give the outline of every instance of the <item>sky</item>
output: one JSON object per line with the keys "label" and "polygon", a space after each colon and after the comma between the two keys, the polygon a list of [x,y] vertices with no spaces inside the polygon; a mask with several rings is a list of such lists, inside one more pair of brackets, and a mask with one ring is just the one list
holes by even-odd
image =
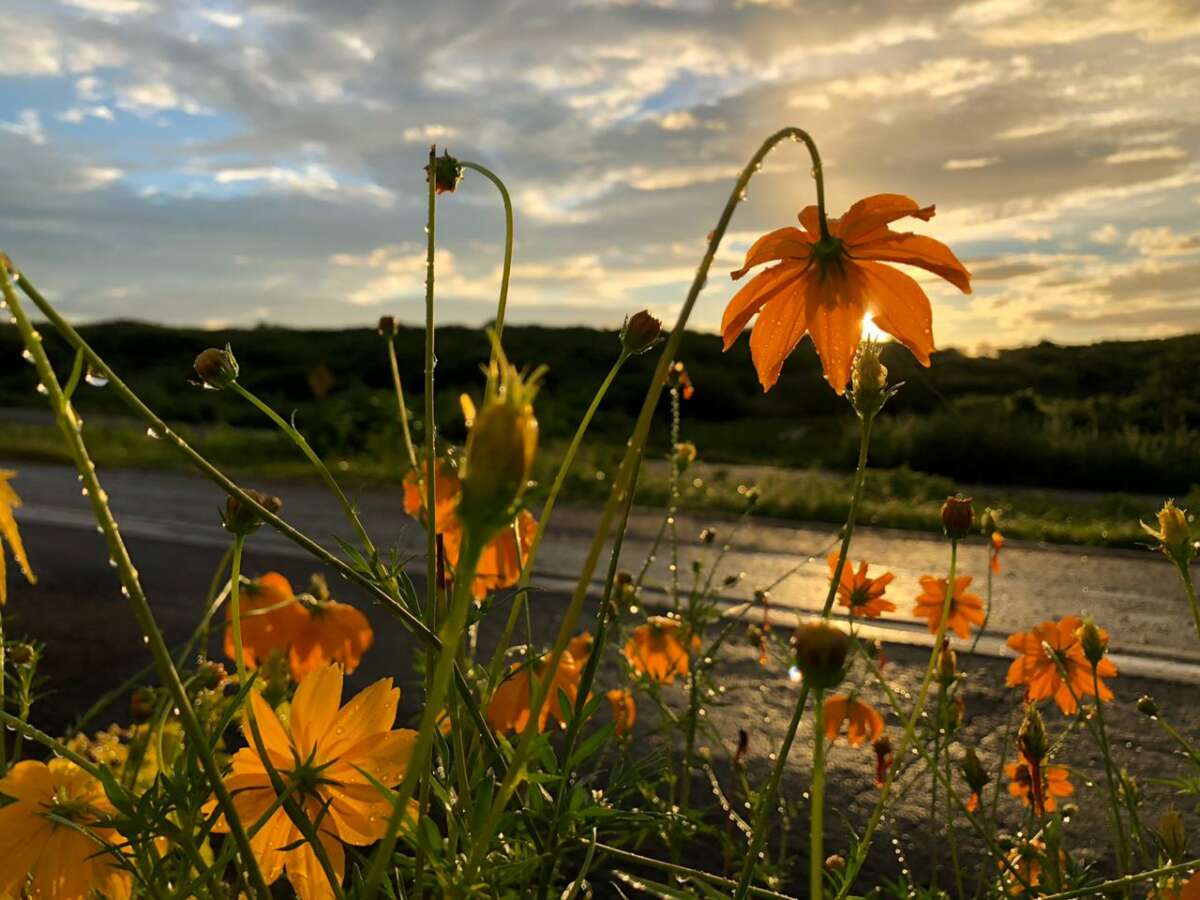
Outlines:
{"label": "sky", "polygon": [[[950,244],[976,276],[970,297],[922,275],[933,302],[937,344],[977,352],[1047,340],[1070,343],[1200,332],[1200,0],[949,0],[825,3],[778,0],[506,0],[485,2],[7,0],[0,22],[0,246],[62,311],[79,322],[120,317],[193,325],[364,326],[389,313],[413,325],[423,321],[425,163],[430,143],[495,170],[509,185],[516,209],[516,245],[508,322],[618,326],[625,315],[644,307],[669,318],[677,312],[737,172],[766,135],[787,124],[807,128],[823,152],[831,215],[870,193],[895,192],[938,207],[935,219],[896,227],[928,233]],[[441,321],[480,325],[494,315],[504,235],[498,194],[482,177],[469,172],[459,190],[438,200],[438,308]],[[736,285],[727,277],[758,233],[790,224],[815,195],[803,146],[788,142],[770,156],[739,207],[693,316],[693,326],[714,330]]]}

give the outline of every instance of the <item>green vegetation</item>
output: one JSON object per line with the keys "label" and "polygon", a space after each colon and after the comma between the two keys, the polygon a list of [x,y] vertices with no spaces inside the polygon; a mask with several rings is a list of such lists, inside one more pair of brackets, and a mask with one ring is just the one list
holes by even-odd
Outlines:
{"label": "green vegetation", "polygon": [[[1062,347],[1046,344],[977,357],[942,351],[926,371],[900,347],[885,348],[885,363],[904,387],[875,427],[866,523],[919,529],[934,528],[933,506],[959,485],[972,485],[979,502],[1006,508],[1005,532],[1015,538],[1129,545],[1141,541],[1136,521],[1158,498],[1189,495],[1200,476],[1200,399],[1189,389],[1190,361],[1200,356],[1200,335],[1165,340]],[[397,481],[406,469],[382,341],[369,329],[319,331],[276,328],[214,332],[114,321],[80,330],[152,407],[180,426],[206,457],[243,475],[291,477],[308,471],[287,441],[269,429],[254,410],[230,397],[192,386],[191,360],[201,349],[230,342],[239,358],[242,382],[276,408],[291,412],[315,448],[338,468],[366,481]],[[781,385],[765,396],[755,381],[745,340],[724,354],[715,335],[688,334],[681,355],[697,388],[695,398],[683,404],[683,435],[697,444],[704,464],[686,474],[683,506],[736,512],[745,505],[738,486],[759,485],[759,514],[800,520],[841,521],[856,447],[855,424],[847,405],[823,385],[816,358],[806,344],[790,361]],[[509,326],[505,338],[513,360],[546,360],[551,368],[538,404],[543,435],[550,450],[559,449],[617,350],[616,334],[588,329]],[[567,500],[586,502],[601,498],[649,376],[651,359],[635,358],[615,384],[592,432],[596,438],[567,487]],[[109,465],[178,466],[178,456],[120,417],[120,406],[106,391],[81,386],[78,400],[98,460]],[[478,392],[487,346],[477,330],[450,327],[439,330],[439,425],[450,439],[462,441],[463,428],[456,398],[464,391]],[[0,406],[39,408],[33,369],[22,361],[16,333],[0,329]],[[0,423],[0,446],[6,457],[60,459],[63,451],[52,429],[32,418]],[[401,373],[416,391],[422,351],[419,329],[402,329],[397,341]],[[652,471],[643,482],[643,503],[659,502],[667,491],[665,472]],[[54,333],[46,333],[46,350],[63,373],[71,358]],[[666,402],[651,444],[656,455],[666,454]],[[543,454],[541,480],[548,481],[554,452]]]}

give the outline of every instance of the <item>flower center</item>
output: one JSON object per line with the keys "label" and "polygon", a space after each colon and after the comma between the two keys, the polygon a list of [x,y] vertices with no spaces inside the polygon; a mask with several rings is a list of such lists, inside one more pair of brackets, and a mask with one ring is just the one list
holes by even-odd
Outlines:
{"label": "flower center", "polygon": [[851,593],[850,598],[850,602],[853,607],[866,606],[870,601],[869,591],[867,586],[863,585],[854,588]]}
{"label": "flower center", "polygon": [[844,246],[842,240],[831,235],[820,239],[811,246],[810,259],[818,268],[821,281],[825,280],[831,273],[844,274]]}

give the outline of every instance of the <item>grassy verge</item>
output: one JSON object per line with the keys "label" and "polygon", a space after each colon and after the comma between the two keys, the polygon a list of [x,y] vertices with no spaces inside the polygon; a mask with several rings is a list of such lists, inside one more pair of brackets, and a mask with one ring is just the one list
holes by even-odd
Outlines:
{"label": "grassy verge", "polygon": [[[1137,520],[1149,517],[1162,499],[1118,493],[1086,493],[997,486],[958,486],[951,479],[895,468],[870,470],[861,521],[870,525],[925,531],[938,530],[938,508],[945,497],[959,489],[974,495],[978,507],[991,506],[1003,508],[1003,532],[1011,538],[1102,546],[1141,546],[1145,541]],[[758,515],[783,519],[836,523],[843,520],[850,476],[819,470],[696,463],[682,477],[682,508],[735,514],[745,509],[747,490],[758,489]],[[285,479],[311,477],[311,469],[295,455],[293,446],[272,431],[219,427],[181,431],[199,451],[225,469],[244,477]],[[94,457],[99,465],[159,469],[181,469],[187,467],[175,451],[147,436],[144,430],[126,422],[104,421],[87,427]],[[30,424],[0,423],[0,452],[6,460],[66,461],[66,453],[53,427]],[[564,490],[565,501],[584,505],[602,501],[619,457],[615,449],[592,449],[584,453]],[[396,483],[406,468],[398,448],[380,447],[351,457],[331,459],[331,467],[358,482]],[[650,461],[640,487],[639,504],[664,504],[668,496],[667,466]],[[541,456],[538,479],[541,486],[550,483],[562,447],[551,444]],[[1185,503],[1200,507],[1200,495],[1195,491]]]}

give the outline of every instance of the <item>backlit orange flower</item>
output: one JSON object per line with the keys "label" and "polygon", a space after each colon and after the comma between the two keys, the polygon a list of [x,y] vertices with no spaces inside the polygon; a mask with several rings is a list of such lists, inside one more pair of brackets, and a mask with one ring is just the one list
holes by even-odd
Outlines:
{"label": "backlit orange flower", "polygon": [[[1011,635],[1007,641],[1008,646],[1021,655],[1011,663],[1005,683],[1010,687],[1026,685],[1026,697],[1033,701],[1053,697],[1063,714],[1072,715],[1077,709],[1076,698],[1094,694],[1093,675],[1077,633],[1083,621],[1075,616],[1066,616],[1057,621],[1045,621],[1030,631]],[[1099,699],[1106,702],[1114,698],[1111,690],[1105,685],[1103,678],[1117,676],[1118,670],[1114,663],[1106,657],[1098,663]],[[1059,663],[1069,677],[1069,687],[1060,673]],[[1107,633],[1100,628],[1101,639],[1107,643]],[[1044,644],[1052,648],[1053,657],[1046,652]]]}
{"label": "backlit orange flower", "polygon": [[976,792],[972,792],[970,795],[968,800],[965,805],[967,812],[972,813],[976,812],[980,803],[980,795]]}
{"label": "backlit orange flower", "polygon": [[[847,559],[842,571],[841,579],[837,591],[840,605],[849,609],[851,616],[865,616],[869,618],[878,618],[884,612],[894,611],[896,607],[894,603],[883,598],[886,588],[894,579],[894,573],[888,572],[876,578],[867,578],[868,565],[866,561],[861,562],[857,571],[853,570],[851,562]],[[839,553],[833,552],[828,559],[831,575],[835,572]]]}
{"label": "backlit orange flower", "polygon": [[[365,847],[384,836],[393,805],[366,775],[391,788],[403,780],[417,733],[408,729],[393,729],[400,693],[389,678],[377,681],[339,708],[344,680],[340,665],[326,665],[311,672],[297,687],[286,727],[257,691],[249,694],[254,716],[269,760],[313,825],[337,876],[344,879],[345,855],[342,843]],[[279,806],[250,842],[267,883],[275,881],[285,870],[298,898],[309,900],[334,896],[315,853],[284,809]],[[252,743],[234,754],[231,773],[225,780],[240,818],[246,825],[256,822],[278,799],[263,759]],[[228,824],[221,816],[213,831],[228,832]],[[250,741],[250,727],[245,721],[242,728]],[[216,801],[210,800],[206,808],[211,813]]]}
{"label": "backlit orange flower", "polygon": [[831,742],[835,741],[840,733],[843,722],[847,723],[847,736],[850,746],[857,747],[869,740],[874,743],[883,733],[884,723],[882,716],[869,704],[838,694],[824,700],[823,710],[826,738]]}
{"label": "backlit orange flower", "polygon": [[841,395],[850,377],[852,359],[861,337],[863,317],[869,311],[876,325],[908,347],[922,364],[928,367],[934,346],[930,303],[923,289],[908,275],[882,262],[892,262],[919,267],[938,275],[970,294],[970,274],[947,246],[928,236],[891,231],[887,224],[909,216],[928,221],[934,214],[934,206],[921,207],[907,196],[881,193],[856,202],[842,217],[828,220],[828,235],[823,236],[817,206],[808,206],[798,215],[802,228],[785,227],[764,235],[748,249],[743,267],[731,274],[737,280],[759,264],[779,262],[757,274],[733,297],[724,313],[721,330],[727,350],[757,313],[758,318],[750,339],[752,356],[763,390],[769,390],[777,381],[784,362],[807,332],[811,336],[830,385]]}
{"label": "backlit orange flower", "polygon": [[[484,599],[490,591],[508,588],[517,585],[537,528],[537,521],[528,510],[521,510],[517,516],[514,527],[502,528],[482,551],[472,586],[472,594],[478,600]],[[457,473],[448,463],[443,462],[436,468],[436,530],[442,535],[447,565],[452,569],[458,564],[464,532],[455,512],[463,488]],[[409,471],[404,480],[404,507],[407,514],[423,521],[426,497],[423,477],[425,469]]]}
{"label": "backlit orange flower", "polygon": [[[1069,772],[1065,767],[1050,765],[1040,767],[1042,771],[1044,807],[1039,813],[1056,811],[1056,799],[1069,796],[1074,793],[1074,788],[1069,779]],[[1010,795],[1021,799],[1026,806],[1036,805],[1030,765],[1023,761],[1006,764],[1006,774],[1010,780],[1008,790]]]}
{"label": "backlit orange flower", "polygon": [[568,644],[567,649],[580,669],[586,665],[591,655],[594,644],[594,638],[590,632],[584,631],[570,640]]}
{"label": "backlit orange flower", "polygon": [[[531,679],[531,667],[540,681],[543,676],[550,654],[546,655],[532,665],[516,663],[509,669],[513,674],[499,685],[493,694],[486,711],[487,723],[500,734],[512,732],[522,733],[529,723],[533,690],[536,686]],[[538,732],[544,731],[552,712],[560,724],[566,724],[567,713],[560,704],[560,690],[572,704],[577,697],[582,670],[569,652],[565,651],[561,658],[548,694],[539,713]]]}
{"label": "backlit orange flower", "polygon": [[[969,638],[972,625],[981,625],[985,618],[983,597],[965,591],[972,581],[972,576],[960,576],[955,578],[955,586],[947,620],[947,628],[963,639]],[[930,632],[937,634],[946,598],[947,579],[921,575],[920,581],[923,591],[916,599],[913,616],[928,619]]]}
{"label": "backlit orange flower", "polygon": [[[298,611],[299,604],[295,597],[290,582],[279,572],[269,572],[241,587],[239,600],[241,615],[241,631],[244,660],[247,667],[254,670],[273,650],[287,651],[299,620]],[[232,604],[227,603],[224,651],[229,660],[236,659],[232,628]]]}
{"label": "backlit orange flower", "polygon": [[[125,840],[112,828],[99,824],[114,813],[100,782],[71,761],[56,758],[47,763],[27,760],[17,763],[0,782],[0,794],[16,801],[0,809],[0,897],[60,898],[64,900],[84,900],[98,891],[110,900],[125,900],[130,897],[132,875],[118,866],[115,858],[81,829],[85,829],[108,844],[124,846]],[[32,876],[31,890],[24,894],[26,876]],[[77,827],[55,819],[67,820]]]}
{"label": "backlit orange flower", "polygon": [[682,623],[676,619],[660,616],[649,617],[646,623],[635,628],[624,648],[624,655],[634,671],[662,684],[673,684],[676,675],[685,676],[689,673],[689,658],[688,651],[683,642],[681,633]]}
{"label": "backlit orange flower", "polygon": [[605,694],[610,703],[616,727],[615,732],[617,736],[623,736],[631,730],[636,720],[636,704],[632,692],[627,689],[612,689]]}

